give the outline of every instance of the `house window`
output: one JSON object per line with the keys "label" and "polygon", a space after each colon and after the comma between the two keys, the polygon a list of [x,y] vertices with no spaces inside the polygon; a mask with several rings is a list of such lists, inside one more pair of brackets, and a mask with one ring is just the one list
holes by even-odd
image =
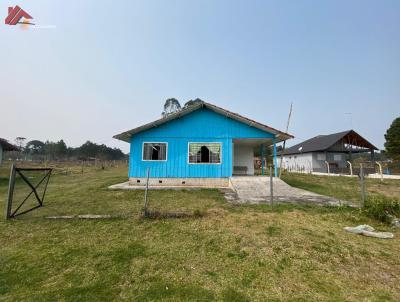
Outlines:
{"label": "house window", "polygon": [[317,160],[322,160],[320,161],[325,160],[326,160],[326,155],[323,153],[318,153],[317,156]]}
{"label": "house window", "polygon": [[166,161],[167,159],[167,143],[143,143],[143,160],[146,161]]}
{"label": "house window", "polygon": [[334,161],[341,161],[342,159],[342,155],[340,154],[334,154]]}
{"label": "house window", "polygon": [[217,164],[221,163],[221,143],[189,143],[189,163],[193,164],[200,163],[206,163]]}

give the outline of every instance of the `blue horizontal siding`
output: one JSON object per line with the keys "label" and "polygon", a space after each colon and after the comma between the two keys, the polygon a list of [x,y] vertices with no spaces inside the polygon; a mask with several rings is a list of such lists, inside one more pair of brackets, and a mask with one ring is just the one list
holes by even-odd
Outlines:
{"label": "blue horizontal siding", "polygon": [[[222,115],[208,109],[200,109],[190,114],[162,125],[134,135],[131,140],[130,156],[129,177],[146,177],[147,168],[150,168],[151,173],[150,177],[215,178],[228,177],[232,176],[232,140],[236,138],[274,138],[273,134],[265,132]],[[221,164],[188,164],[188,142],[220,142],[222,146],[222,157]],[[144,142],[168,142],[167,161],[142,161],[142,147]]]}
{"label": "blue horizontal siding", "polygon": [[204,142],[204,139],[191,137],[189,138],[172,138],[158,139],[157,142],[164,142],[168,143],[167,157],[167,161],[142,161],[142,148],[143,142],[147,142],[148,138],[135,138],[131,146],[130,177],[145,177],[147,172],[147,168],[150,168],[150,177],[208,177],[212,178],[229,177],[232,173],[232,164],[227,163],[232,163],[231,152],[231,140],[227,139],[212,139],[208,138],[206,142],[221,142],[222,146],[222,160],[221,164],[188,164],[188,142]]}

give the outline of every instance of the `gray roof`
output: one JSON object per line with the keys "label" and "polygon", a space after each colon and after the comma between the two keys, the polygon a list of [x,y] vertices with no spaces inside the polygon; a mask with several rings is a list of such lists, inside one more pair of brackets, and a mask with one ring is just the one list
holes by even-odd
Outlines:
{"label": "gray roof", "polygon": [[366,149],[370,149],[379,150],[377,148],[353,130],[345,131],[328,135],[319,135],[295,145],[291,147],[284,150],[285,155],[305,153],[310,152],[323,151],[327,150],[339,141],[344,140],[345,143],[349,143],[355,146]]}
{"label": "gray roof", "polygon": [[247,118],[236,113],[231,112],[225,109],[219,107],[215,105],[202,101],[181,110],[177,112],[164,117],[152,122],[119,134],[112,137],[123,141],[130,142],[130,138],[135,134],[161,125],[175,119],[191,113],[192,112],[202,108],[207,108],[222,115],[226,116],[233,119],[266,132],[274,134],[277,138],[276,142],[278,142],[293,138],[293,136],[289,134],[255,121]]}

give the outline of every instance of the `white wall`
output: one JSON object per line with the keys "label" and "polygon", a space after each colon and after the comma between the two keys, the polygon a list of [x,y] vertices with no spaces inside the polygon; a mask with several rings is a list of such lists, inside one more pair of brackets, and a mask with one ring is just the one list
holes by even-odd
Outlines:
{"label": "white wall", "polygon": [[246,166],[247,168],[247,174],[250,175],[254,175],[254,155],[253,146],[249,145],[234,144],[233,157],[233,167],[238,166]]}
{"label": "white wall", "polygon": [[313,171],[316,172],[327,172],[327,167],[325,161],[329,159],[327,159],[327,154],[324,152],[316,152],[318,153],[313,153]]}
{"label": "white wall", "polygon": [[[320,172],[324,173],[327,172],[326,160],[330,163],[336,163],[338,166],[338,168],[347,168],[346,155],[338,152],[336,153],[314,152],[312,153],[307,153],[292,155],[285,155],[283,162],[283,168],[295,172]],[[280,164],[280,157],[278,157],[278,161]]]}
{"label": "white wall", "polygon": [[[290,171],[296,172],[312,172],[313,166],[313,162],[312,153],[306,153],[302,154],[290,155],[285,155],[283,158],[283,162],[282,167]],[[281,157],[279,155],[278,157],[278,165],[280,165],[280,161]]]}

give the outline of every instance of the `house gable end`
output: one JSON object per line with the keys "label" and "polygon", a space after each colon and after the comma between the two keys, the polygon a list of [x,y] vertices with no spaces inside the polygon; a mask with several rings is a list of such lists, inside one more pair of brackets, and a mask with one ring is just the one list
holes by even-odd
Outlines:
{"label": "house gable end", "polygon": [[156,127],[143,131],[132,136],[133,139],[138,137],[147,138],[177,138],[181,137],[194,138],[275,138],[274,134],[264,131],[233,119],[206,108],[201,108],[179,118],[174,119]]}

